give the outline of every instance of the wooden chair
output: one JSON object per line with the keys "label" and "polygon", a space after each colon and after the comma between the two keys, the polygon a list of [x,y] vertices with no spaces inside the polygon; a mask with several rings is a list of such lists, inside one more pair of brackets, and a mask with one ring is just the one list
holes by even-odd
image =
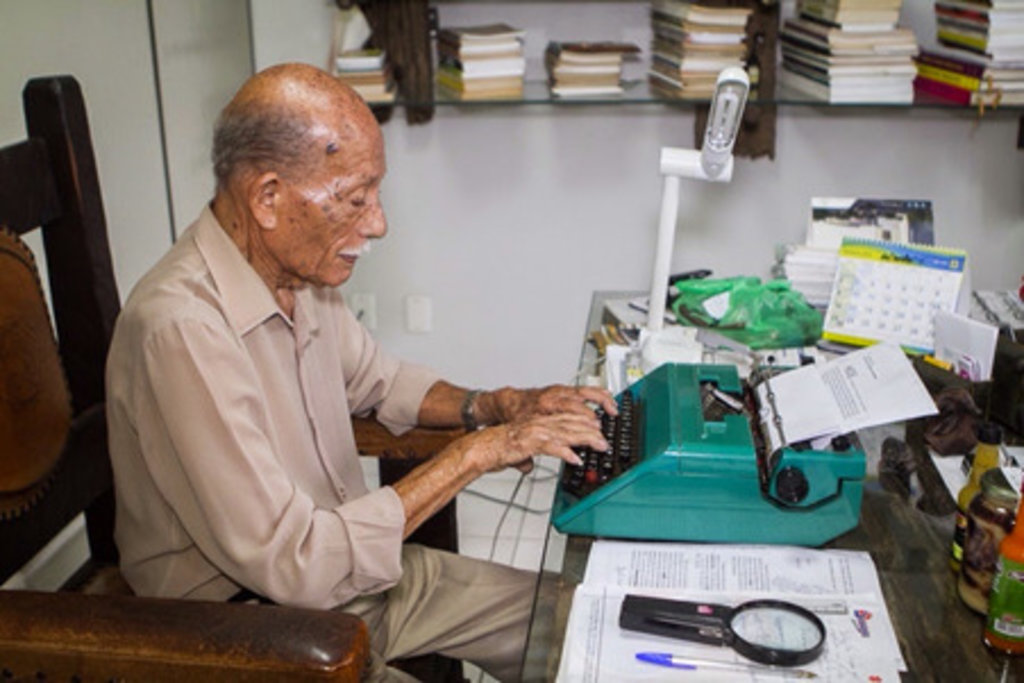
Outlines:
{"label": "wooden chair", "polygon": [[[365,665],[369,647],[366,627],[358,618],[338,612],[257,605],[140,598],[132,596],[116,570],[117,552],[113,540],[113,493],[104,410],[104,363],[120,303],[109,251],[103,207],[82,94],[75,79],[65,76],[31,80],[23,93],[28,139],[0,149],[0,224],[9,228],[0,234],[0,583],[9,578],[81,513],[85,516],[91,556],[59,592],[0,591],[0,680],[292,680],[357,681]],[[57,344],[31,254],[17,236],[41,228]],[[374,452],[385,452],[386,442],[380,441]]]}
{"label": "wooden chair", "polygon": [[[393,484],[425,459],[439,451],[453,439],[466,433],[462,429],[444,430],[414,429],[399,437],[392,436],[380,423],[368,418],[358,418],[353,421],[357,443],[361,455],[377,456],[380,485]],[[420,526],[406,541],[458,553],[457,508],[455,498]],[[422,681],[435,681],[439,683],[462,683],[466,680],[461,661],[436,654],[429,654],[397,661],[391,664]]]}

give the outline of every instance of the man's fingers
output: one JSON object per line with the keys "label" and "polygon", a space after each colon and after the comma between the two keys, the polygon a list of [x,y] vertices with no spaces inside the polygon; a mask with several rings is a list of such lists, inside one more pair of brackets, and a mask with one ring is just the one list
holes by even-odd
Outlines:
{"label": "man's fingers", "polygon": [[609,414],[614,415],[618,415],[618,407],[614,398],[610,392],[604,389],[596,387],[580,387],[578,390],[580,395],[584,400],[593,402],[601,406]]}
{"label": "man's fingers", "polygon": [[597,387],[578,387],[556,386],[548,389],[547,412],[569,412],[577,414],[593,414],[593,405],[598,405],[606,412],[612,415],[618,415],[618,408],[614,398],[607,390]]}
{"label": "man's fingers", "polygon": [[587,446],[596,450],[607,450],[609,446],[598,428],[599,423],[591,416],[565,413],[536,419],[531,426],[537,429],[530,432],[532,438],[536,439],[534,447],[546,452],[558,447]]}
{"label": "man's fingers", "polygon": [[577,453],[568,446],[560,446],[550,450],[553,451],[547,454],[565,461],[571,465],[578,466],[582,465],[583,461]]}

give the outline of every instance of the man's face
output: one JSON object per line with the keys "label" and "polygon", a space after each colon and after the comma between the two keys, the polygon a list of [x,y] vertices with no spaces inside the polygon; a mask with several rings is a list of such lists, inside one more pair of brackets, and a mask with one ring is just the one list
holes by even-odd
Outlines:
{"label": "man's face", "polygon": [[323,162],[305,177],[282,179],[277,228],[265,237],[283,271],[295,285],[305,283],[317,286],[338,286],[349,279],[359,256],[365,252],[370,239],[383,237],[388,229],[380,201],[380,185],[386,170],[382,142],[378,129],[374,129],[338,145],[328,141],[323,151]]}

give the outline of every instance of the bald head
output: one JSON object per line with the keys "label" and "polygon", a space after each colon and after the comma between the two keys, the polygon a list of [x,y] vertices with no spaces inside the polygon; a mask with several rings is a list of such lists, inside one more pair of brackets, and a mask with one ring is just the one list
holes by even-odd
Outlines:
{"label": "bald head", "polygon": [[259,172],[273,170],[286,177],[294,177],[308,172],[331,155],[344,152],[345,143],[368,135],[378,137],[380,133],[373,115],[359,96],[344,84],[324,71],[305,64],[282,64],[263,70],[247,80],[221,113],[215,126],[212,159],[218,189],[224,189],[235,175],[241,172]]}

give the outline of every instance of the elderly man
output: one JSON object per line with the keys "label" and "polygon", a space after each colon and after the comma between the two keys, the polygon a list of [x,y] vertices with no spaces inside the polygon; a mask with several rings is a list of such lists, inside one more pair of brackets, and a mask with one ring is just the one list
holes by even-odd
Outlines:
{"label": "elderly man", "polygon": [[[272,67],[247,81],[219,117],[213,143],[216,196],[163,259],[137,285],[125,305],[112,342],[107,371],[109,429],[117,496],[117,535],[124,575],[138,594],[221,600],[252,593],[281,604],[342,609],[360,615],[369,625],[374,656],[371,679],[402,678],[384,664],[388,659],[435,651],[472,661],[501,680],[516,678],[534,578],[527,572],[401,543],[405,537],[479,475],[512,466],[528,471],[533,455],[547,454],[578,463],[573,446],[607,447],[588,402],[616,411],[607,392],[558,386],[532,390],[466,391],[386,354],[356,320],[336,288],[347,280],[369,240],[383,237],[387,228],[378,193],[386,170],[382,137],[373,115],[352,91],[319,69],[295,64]],[[371,412],[394,431],[423,426],[488,425],[458,440],[395,485],[369,492],[362,478],[349,415]]]}

